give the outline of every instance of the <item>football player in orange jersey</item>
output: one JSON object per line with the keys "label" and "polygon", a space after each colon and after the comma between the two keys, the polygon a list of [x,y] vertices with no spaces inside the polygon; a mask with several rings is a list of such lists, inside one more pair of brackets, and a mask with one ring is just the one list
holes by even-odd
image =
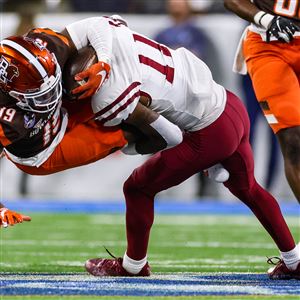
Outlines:
{"label": "football player in orange jersey", "polygon": [[264,114],[270,126],[276,135],[280,143],[282,153],[284,158],[285,173],[291,189],[300,204],[300,87],[299,83],[300,79],[300,66],[299,62],[300,56],[300,5],[299,1],[293,0],[288,1],[274,0],[225,0],[224,3],[227,8],[252,24],[247,28],[241,40],[234,69],[238,72],[244,74],[248,71],[251,77],[257,98]]}
{"label": "football player in orange jersey", "polygon": [[24,221],[31,221],[31,218],[28,216],[20,214],[16,212],[12,211],[8,209],[1,203],[0,204],[0,227],[4,227],[5,228],[9,226],[12,226],[18,223],[22,223]]}

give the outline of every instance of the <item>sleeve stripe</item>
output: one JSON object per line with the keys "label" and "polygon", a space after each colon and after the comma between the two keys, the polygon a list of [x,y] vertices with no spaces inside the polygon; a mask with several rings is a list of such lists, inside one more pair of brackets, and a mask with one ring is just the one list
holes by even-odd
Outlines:
{"label": "sleeve stripe", "polygon": [[140,91],[137,91],[133,96],[129,98],[126,102],[110,115],[107,117],[99,120],[101,124],[104,124],[109,121],[116,117],[121,111],[126,109],[136,98],[140,96]]}
{"label": "sleeve stripe", "polygon": [[95,114],[95,117],[98,118],[102,115],[109,111],[110,110],[128,96],[131,91],[141,84],[140,82],[134,82],[114,101],[110,104]]}

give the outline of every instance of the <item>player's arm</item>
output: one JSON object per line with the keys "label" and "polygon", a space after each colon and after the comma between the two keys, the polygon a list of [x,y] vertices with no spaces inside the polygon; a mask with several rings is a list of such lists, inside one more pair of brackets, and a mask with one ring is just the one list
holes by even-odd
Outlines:
{"label": "player's arm", "polygon": [[107,19],[103,17],[94,17],[85,19],[69,24],[62,33],[70,39],[75,46],[77,50],[79,50],[86,46],[91,45],[95,50],[99,61],[86,70],[76,75],[75,79],[79,81],[86,79],[87,83],[73,90],[74,94],[82,93],[79,99],[90,97],[96,93],[106,79],[109,77],[112,52],[112,44],[113,38],[112,31],[112,27]]}
{"label": "player's arm", "polygon": [[275,37],[279,41],[288,43],[292,41],[294,33],[299,30],[298,26],[294,24],[292,20],[281,16],[275,16],[264,11],[259,9],[256,5],[251,2],[251,0],[224,0],[224,4],[227,9],[233,12],[243,19],[255,24],[265,29],[267,36],[267,42],[271,41],[271,37]]}
{"label": "player's arm", "polygon": [[224,6],[229,10],[233,12],[243,19],[248,21],[252,23],[256,21],[254,21],[254,17],[260,10],[249,0],[224,0]]}
{"label": "player's arm", "polygon": [[172,147],[182,142],[182,133],[180,129],[175,125],[162,116],[141,104],[142,103],[138,103],[134,110],[124,122],[125,124],[129,124],[139,129],[142,134],[142,137],[138,138],[135,143],[129,144],[128,147],[123,149],[124,154],[145,154],[154,153],[163,149],[167,148]]}

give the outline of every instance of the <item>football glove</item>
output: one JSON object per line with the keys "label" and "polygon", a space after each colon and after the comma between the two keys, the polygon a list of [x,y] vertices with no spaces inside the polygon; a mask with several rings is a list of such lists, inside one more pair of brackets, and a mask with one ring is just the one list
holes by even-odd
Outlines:
{"label": "football glove", "polygon": [[0,227],[4,227],[5,228],[9,226],[12,226],[18,223],[22,223],[24,221],[31,221],[31,218],[28,216],[26,216],[10,210],[4,207],[0,209]]}
{"label": "football glove", "polygon": [[219,183],[223,183],[227,181],[229,179],[230,175],[228,171],[220,164],[217,164],[203,171],[206,176],[211,179]]}
{"label": "football glove", "polygon": [[98,63],[94,64],[89,68],[86,70],[75,75],[75,80],[79,81],[86,80],[86,83],[72,90],[72,94],[84,93],[77,99],[81,99],[93,96],[96,92],[97,93],[100,88],[106,79],[108,79],[110,71],[110,65],[104,62],[100,61]]}
{"label": "football glove", "polygon": [[279,16],[275,16],[272,20],[269,26],[268,27],[266,34],[266,42],[270,42],[272,36],[274,36],[277,40],[282,42],[287,43],[291,42],[293,40],[293,36],[296,31],[300,31],[300,28],[289,19]]}

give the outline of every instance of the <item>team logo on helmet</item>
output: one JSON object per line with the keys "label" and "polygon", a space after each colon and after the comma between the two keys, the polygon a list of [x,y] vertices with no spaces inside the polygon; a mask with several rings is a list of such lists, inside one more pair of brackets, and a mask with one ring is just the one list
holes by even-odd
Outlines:
{"label": "team logo on helmet", "polygon": [[12,64],[11,64],[2,56],[0,60],[0,82],[1,80],[4,84],[8,84],[6,83],[11,82],[14,77],[18,77],[19,76],[19,72],[18,67]]}

